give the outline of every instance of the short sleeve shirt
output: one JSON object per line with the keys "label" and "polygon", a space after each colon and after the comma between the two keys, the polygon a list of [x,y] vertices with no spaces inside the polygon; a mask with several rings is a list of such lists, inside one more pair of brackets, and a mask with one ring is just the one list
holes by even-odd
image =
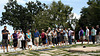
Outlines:
{"label": "short sleeve shirt", "polygon": [[[2,34],[3,39],[8,39],[8,34]],[[2,30],[2,33],[10,32],[8,30]]]}
{"label": "short sleeve shirt", "polygon": [[91,35],[94,36],[95,36],[95,29],[92,29],[91,31]]}
{"label": "short sleeve shirt", "polygon": [[38,31],[35,33],[34,31],[34,35],[35,39],[37,37],[39,37],[39,35],[40,35]]}
{"label": "short sleeve shirt", "polygon": [[17,33],[14,33],[12,34],[14,39],[17,39]]}
{"label": "short sleeve shirt", "polygon": [[89,36],[89,29],[86,30],[86,35]]}

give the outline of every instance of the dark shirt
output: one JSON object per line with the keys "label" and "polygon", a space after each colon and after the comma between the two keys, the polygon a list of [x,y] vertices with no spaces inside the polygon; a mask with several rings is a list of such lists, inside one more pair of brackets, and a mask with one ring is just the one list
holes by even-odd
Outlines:
{"label": "dark shirt", "polygon": [[[3,39],[8,39],[8,33],[6,34],[2,34]],[[10,32],[8,30],[2,30],[2,33]]]}
{"label": "dark shirt", "polygon": [[95,29],[97,30],[96,34],[99,35],[100,29],[100,28]]}
{"label": "dark shirt", "polygon": [[12,34],[14,39],[17,39],[17,33],[14,33]]}
{"label": "dark shirt", "polygon": [[83,36],[84,31],[82,30],[80,30],[80,36]]}

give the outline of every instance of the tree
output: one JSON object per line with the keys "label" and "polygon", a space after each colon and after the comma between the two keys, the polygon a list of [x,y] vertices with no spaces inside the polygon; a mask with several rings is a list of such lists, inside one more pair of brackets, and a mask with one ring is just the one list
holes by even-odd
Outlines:
{"label": "tree", "polygon": [[90,0],[86,3],[89,5],[87,8],[84,7],[81,12],[82,14],[81,15],[81,19],[79,21],[80,26],[84,26],[82,27],[89,26],[93,26],[100,25],[100,18],[99,20],[100,16],[99,17],[100,13],[100,0]]}
{"label": "tree", "polygon": [[8,4],[4,6],[5,12],[2,12],[2,20],[0,21],[1,25],[6,24],[13,26],[15,30],[20,29],[24,31],[25,32],[27,32],[25,31],[29,29],[34,30],[32,29],[36,28],[35,24],[38,25],[36,22],[37,21],[35,17],[39,12],[44,10],[46,8],[43,8],[47,5],[45,4],[40,3],[42,2],[36,1],[36,3],[32,2],[29,2],[25,4],[28,6],[23,6],[18,4],[16,0],[12,0],[8,3],[6,3]]}
{"label": "tree", "polygon": [[70,15],[72,15],[72,13],[71,13],[73,8],[67,5],[65,5],[60,1],[58,1],[58,3],[54,1],[53,1],[51,5],[50,6],[49,12],[51,16],[50,20],[51,19],[53,20],[51,21],[52,23],[57,25],[61,25],[65,26],[68,19],[70,19]]}

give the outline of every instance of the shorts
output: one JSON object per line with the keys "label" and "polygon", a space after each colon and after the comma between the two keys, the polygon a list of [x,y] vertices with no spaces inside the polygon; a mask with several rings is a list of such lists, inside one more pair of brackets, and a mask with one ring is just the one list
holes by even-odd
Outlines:
{"label": "shorts", "polygon": [[46,44],[46,38],[42,38],[42,43],[45,44]]}
{"label": "shorts", "polygon": [[48,38],[49,39],[47,40],[52,42],[52,37],[49,36]]}
{"label": "shorts", "polygon": [[83,36],[83,40],[87,39],[85,38],[87,37]]}
{"label": "shorts", "polygon": [[2,46],[8,46],[8,39],[2,39]]}
{"label": "shorts", "polygon": [[64,36],[64,41],[68,41],[68,37]]}
{"label": "shorts", "polygon": [[80,40],[83,40],[83,36],[80,36]]}
{"label": "shorts", "polygon": [[18,39],[14,39],[13,42],[13,46],[16,47],[17,47],[18,41]]}
{"label": "shorts", "polygon": [[34,38],[34,42],[39,43],[39,37],[35,37],[37,38]]}
{"label": "shorts", "polygon": [[86,36],[86,39],[89,40],[89,36]]}

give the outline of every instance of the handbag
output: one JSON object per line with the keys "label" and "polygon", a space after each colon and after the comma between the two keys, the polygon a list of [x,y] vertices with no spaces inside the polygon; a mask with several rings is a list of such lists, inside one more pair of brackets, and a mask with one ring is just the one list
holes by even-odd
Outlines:
{"label": "handbag", "polygon": [[30,39],[27,39],[27,42],[30,42]]}

